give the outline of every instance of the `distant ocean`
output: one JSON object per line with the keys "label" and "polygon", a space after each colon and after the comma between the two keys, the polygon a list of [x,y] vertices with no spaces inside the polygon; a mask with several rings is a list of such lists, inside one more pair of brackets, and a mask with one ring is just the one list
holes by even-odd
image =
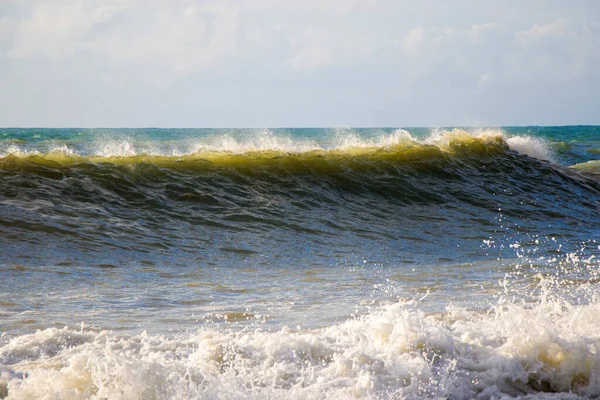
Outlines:
{"label": "distant ocean", "polygon": [[551,399],[600,398],[600,126],[551,127],[358,129],[0,129],[0,399],[501,399]]}

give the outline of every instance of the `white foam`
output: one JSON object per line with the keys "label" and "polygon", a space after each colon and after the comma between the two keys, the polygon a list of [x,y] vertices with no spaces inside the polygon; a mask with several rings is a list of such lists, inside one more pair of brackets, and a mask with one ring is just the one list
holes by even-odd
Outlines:
{"label": "white foam", "polygon": [[338,130],[336,133],[336,137],[334,149],[339,150],[343,150],[351,148],[386,148],[408,142],[416,142],[416,139],[407,131],[399,129],[387,134],[381,134],[373,138],[364,138],[355,133],[350,130]]}
{"label": "white foam", "polygon": [[587,304],[572,303],[557,295],[552,281],[540,277],[540,297],[533,303],[514,300],[508,295],[500,298],[497,304],[483,312],[451,307],[442,315],[428,315],[419,310],[419,302],[400,302],[385,306],[362,317],[322,329],[305,331],[301,329],[222,331],[208,329],[178,338],[167,338],[142,334],[134,337],[122,336],[109,332],[83,332],[66,329],[48,329],[13,339],[0,350],[0,392],[8,393],[10,399],[35,398],[147,398],[168,399],[207,398],[232,399],[248,398],[283,399],[332,398],[458,398],[544,397],[551,396],[543,391],[559,392],[556,398],[600,396],[600,303],[596,296]]}
{"label": "white foam", "polygon": [[50,149],[50,153],[61,154],[67,156],[75,156],[77,155],[75,151],[67,146],[68,145],[61,145],[59,146],[55,146]]}
{"label": "white foam", "polygon": [[552,160],[551,153],[545,141],[541,139],[528,136],[514,136],[506,139],[507,144],[511,150],[527,155],[531,157],[543,160],[550,161]]}
{"label": "white foam", "polygon": [[468,131],[456,129],[451,130],[439,129],[432,130],[431,135],[422,141],[425,143],[440,146],[448,146],[453,137],[457,134],[465,134],[471,137],[488,141],[500,139],[506,142],[509,148],[514,151],[535,158],[548,161],[552,161],[552,155],[547,143],[544,139],[528,136],[510,136],[500,129],[488,128],[483,129],[472,129]]}
{"label": "white foam", "polygon": [[[446,149],[457,136],[465,136],[486,141],[504,140],[511,150],[543,160],[552,160],[551,151],[543,139],[526,136],[510,136],[499,129],[473,129],[468,131],[456,129],[433,129],[428,136],[420,138],[412,135],[406,130],[398,129],[390,133],[384,132],[377,135],[364,136],[349,128],[339,128],[334,131],[332,138],[295,138],[282,133],[275,133],[269,130],[262,130],[240,136],[229,134],[196,138],[188,138],[178,141],[143,141],[130,136],[116,135],[102,135],[85,144],[85,148],[72,147],[62,144],[50,145],[48,152],[61,153],[69,156],[132,157],[140,155],[161,156],[180,156],[208,152],[225,152],[235,154],[270,151],[296,154],[314,151],[342,151],[359,148],[388,148],[399,145],[413,144],[431,145]],[[41,154],[41,149],[24,149],[16,145],[12,144],[0,151],[2,157],[12,154],[22,156]]]}
{"label": "white foam", "polygon": [[[30,156],[35,155],[40,155],[44,153],[38,149],[25,149],[19,146],[15,145],[11,145],[0,151],[0,157],[5,157],[11,155],[22,157]],[[62,154],[70,156],[77,155],[72,149],[65,145],[57,145],[50,148],[48,152],[56,154]]]}
{"label": "white foam", "polygon": [[191,148],[191,153],[196,153],[204,151],[220,151],[238,154],[261,151],[275,151],[291,153],[299,153],[317,150],[322,150],[323,148],[313,141],[304,139],[293,139],[287,135],[276,134],[268,130],[262,130],[248,137],[241,138],[237,138],[230,135],[224,135],[206,138],[195,143]]}
{"label": "white foam", "polygon": [[9,155],[22,156],[41,154],[36,150],[26,150],[17,145],[11,144],[4,149],[0,151],[0,157],[5,157]]}
{"label": "white foam", "polygon": [[107,140],[103,140],[95,143],[94,148],[94,154],[92,155],[103,157],[130,157],[135,156],[141,153],[139,149],[137,149],[132,140],[124,139],[111,139]]}

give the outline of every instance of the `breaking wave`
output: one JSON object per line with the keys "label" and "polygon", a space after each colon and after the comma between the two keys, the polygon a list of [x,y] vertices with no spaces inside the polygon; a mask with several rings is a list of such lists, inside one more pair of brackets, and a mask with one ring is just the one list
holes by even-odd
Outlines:
{"label": "breaking wave", "polygon": [[590,159],[587,144],[546,141],[519,131],[513,136],[501,130],[433,130],[421,135],[401,130],[364,136],[342,128],[335,132],[296,132],[296,136],[266,131],[244,135],[214,133],[200,138],[171,132],[91,135],[82,139],[74,132],[42,132],[54,138],[47,140],[28,133],[0,143],[0,277],[6,280],[0,324],[8,329],[0,339],[0,398],[184,399],[435,398],[462,399],[600,397],[600,248],[597,242],[600,223],[600,168],[595,160],[566,167]]}
{"label": "breaking wave", "polygon": [[276,135],[269,131],[264,131],[257,135],[244,138],[222,135],[193,140],[189,139],[177,142],[146,142],[129,138],[105,136],[97,138],[90,144],[83,146],[73,146],[51,143],[31,148],[11,142],[0,148],[0,156],[6,164],[8,158],[16,158],[33,162],[41,159],[56,162],[62,165],[84,162],[103,162],[124,163],[174,161],[198,159],[226,165],[229,158],[239,156],[255,159],[284,158],[349,157],[384,158],[402,157],[403,153],[410,153],[410,159],[459,154],[465,152],[483,153],[510,150],[544,160],[552,160],[548,146],[540,139],[523,136],[506,137],[501,131],[487,130],[472,132],[456,129],[450,131],[434,130],[430,136],[420,139],[412,136],[409,132],[400,129],[388,134],[384,134],[370,138],[365,138],[351,132],[340,132],[327,142],[323,143],[308,139],[295,139],[282,135]]}
{"label": "breaking wave", "polygon": [[107,331],[51,328],[14,338],[0,348],[0,395],[11,399],[53,397],[84,398],[169,398],[173,399],[196,398],[232,399],[245,398],[335,398],[435,398],[476,399],[537,397],[558,399],[600,396],[600,303],[595,286],[587,284],[574,288],[585,294],[576,301],[569,301],[556,293],[561,290],[557,280],[539,275],[535,286],[536,298],[532,301],[518,300],[505,292],[490,309],[477,311],[450,306],[441,314],[427,314],[419,310],[419,301],[403,301],[385,306],[340,324],[314,330],[286,327],[274,332],[251,327],[240,330],[218,331],[207,328],[190,335],[171,338],[150,335],[124,336]]}

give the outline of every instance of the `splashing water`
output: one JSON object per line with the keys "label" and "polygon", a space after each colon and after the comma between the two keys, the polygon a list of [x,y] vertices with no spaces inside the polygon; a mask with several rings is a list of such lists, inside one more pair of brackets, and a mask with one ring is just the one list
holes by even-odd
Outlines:
{"label": "splashing water", "polygon": [[6,139],[0,143],[0,398],[121,399],[281,399],[395,399],[600,398],[600,248],[596,240],[600,237],[600,180],[595,170],[598,127],[532,128],[489,129],[185,130],[0,130]]}

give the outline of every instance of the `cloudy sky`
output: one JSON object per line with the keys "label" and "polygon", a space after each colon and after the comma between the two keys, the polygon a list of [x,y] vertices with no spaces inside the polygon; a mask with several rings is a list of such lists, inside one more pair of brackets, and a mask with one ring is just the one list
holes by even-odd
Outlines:
{"label": "cloudy sky", "polygon": [[443,126],[456,125],[517,125],[600,124],[600,0],[451,0],[223,0],[0,0],[0,126],[160,127]]}

